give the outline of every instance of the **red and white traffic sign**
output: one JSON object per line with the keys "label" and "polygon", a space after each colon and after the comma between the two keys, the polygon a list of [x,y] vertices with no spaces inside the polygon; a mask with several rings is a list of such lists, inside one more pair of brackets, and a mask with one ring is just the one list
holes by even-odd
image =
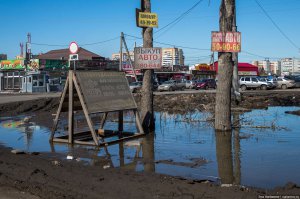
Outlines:
{"label": "red and white traffic sign", "polygon": [[78,48],[79,48],[76,42],[71,42],[69,46],[69,50],[71,54],[76,54],[78,52]]}

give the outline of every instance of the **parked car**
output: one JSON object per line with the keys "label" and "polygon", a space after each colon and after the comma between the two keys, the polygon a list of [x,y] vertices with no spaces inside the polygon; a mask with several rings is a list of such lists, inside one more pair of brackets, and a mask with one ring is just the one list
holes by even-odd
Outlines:
{"label": "parked car", "polygon": [[185,86],[188,90],[189,89],[195,88],[195,86],[197,82],[197,80],[187,80]]}
{"label": "parked car", "polygon": [[204,79],[196,83],[195,88],[196,90],[201,89],[207,89],[212,88],[216,89],[217,85],[215,79]]}
{"label": "parked car", "polygon": [[183,83],[179,81],[173,80],[168,80],[170,81],[166,81],[162,83],[162,84],[158,86],[158,91],[171,91],[180,90],[184,90],[185,86],[185,83]]}
{"label": "parked car", "polygon": [[286,79],[294,80],[295,82],[295,86],[293,87],[300,88],[300,75],[291,75],[289,76],[284,76],[285,80]]}
{"label": "parked car", "polygon": [[278,84],[278,88],[284,89],[291,88],[296,86],[296,84],[294,80],[292,80],[282,77],[278,77],[277,80]]}
{"label": "parked car", "polygon": [[139,91],[142,87],[142,82],[140,81],[136,82],[132,82],[129,84],[130,90],[132,93],[135,93]]}
{"label": "parked car", "polygon": [[241,77],[239,81],[241,90],[244,91],[251,88],[256,89],[266,90],[272,88],[273,86],[270,82],[260,81],[258,77]]}
{"label": "parked car", "polygon": [[273,88],[277,88],[278,84],[276,79],[275,78],[271,79],[269,79],[266,77],[259,77],[259,79],[258,77],[259,81],[263,81],[264,82],[272,84],[271,85],[271,87],[269,88],[275,89]]}

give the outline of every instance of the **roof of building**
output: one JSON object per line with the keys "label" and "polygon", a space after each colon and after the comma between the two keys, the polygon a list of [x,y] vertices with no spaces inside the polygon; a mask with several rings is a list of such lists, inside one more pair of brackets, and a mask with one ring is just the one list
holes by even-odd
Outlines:
{"label": "roof of building", "polygon": [[[55,60],[68,60],[69,58],[70,52],[68,48],[66,49],[64,49],[52,50],[44,54],[39,55],[38,58],[38,59]],[[77,54],[78,54],[79,60],[89,60],[102,58],[101,56],[96,54],[81,47],[79,47]]]}

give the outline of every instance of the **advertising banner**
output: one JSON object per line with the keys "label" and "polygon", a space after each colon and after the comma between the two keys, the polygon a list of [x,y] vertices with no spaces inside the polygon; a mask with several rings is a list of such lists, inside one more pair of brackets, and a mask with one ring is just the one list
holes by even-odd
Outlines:
{"label": "advertising banner", "polygon": [[4,70],[11,69],[24,69],[24,60],[19,59],[17,60],[4,60],[0,61],[0,69]]}
{"label": "advertising banner", "polygon": [[162,48],[149,48],[135,47],[134,50],[135,69],[158,69],[162,68]]}
{"label": "advertising banner", "polygon": [[212,31],[211,38],[211,51],[218,52],[241,52],[241,33],[239,32],[220,32]]}
{"label": "advertising banner", "polygon": [[158,17],[156,13],[139,12],[138,13],[138,20],[137,18],[138,25],[136,26],[141,27],[158,27]]}

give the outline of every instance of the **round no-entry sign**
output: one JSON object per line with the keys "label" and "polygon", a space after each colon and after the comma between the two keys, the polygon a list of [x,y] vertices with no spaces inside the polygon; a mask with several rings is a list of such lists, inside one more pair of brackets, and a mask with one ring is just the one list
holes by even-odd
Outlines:
{"label": "round no-entry sign", "polygon": [[69,50],[71,54],[76,54],[78,51],[78,46],[76,42],[71,42],[69,46]]}

